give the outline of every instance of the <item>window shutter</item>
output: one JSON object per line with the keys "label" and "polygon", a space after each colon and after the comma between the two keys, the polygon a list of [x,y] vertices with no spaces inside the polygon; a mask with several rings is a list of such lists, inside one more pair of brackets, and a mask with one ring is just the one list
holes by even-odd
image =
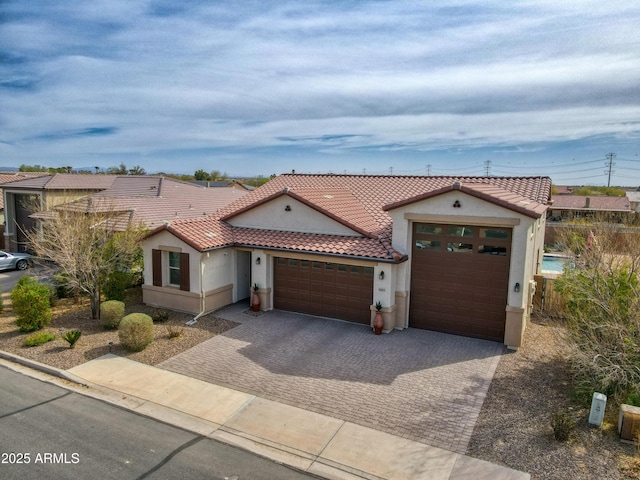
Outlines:
{"label": "window shutter", "polygon": [[190,283],[189,260],[189,253],[180,253],[180,290],[186,291],[190,291]]}
{"label": "window shutter", "polygon": [[152,281],[154,286],[162,286],[162,254],[161,250],[153,249],[152,252],[152,276],[153,280]]}

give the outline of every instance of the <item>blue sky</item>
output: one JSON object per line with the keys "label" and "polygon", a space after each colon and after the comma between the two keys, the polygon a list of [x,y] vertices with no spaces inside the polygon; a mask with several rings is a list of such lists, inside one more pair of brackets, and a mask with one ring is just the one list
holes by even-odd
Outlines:
{"label": "blue sky", "polygon": [[225,171],[236,177],[285,172],[462,175],[483,175],[488,161],[490,175],[549,175],[557,183],[606,184],[605,154],[616,153],[611,184],[640,185],[640,3],[625,1],[472,1],[429,2],[401,1],[241,2],[97,0],[91,2],[0,0],[0,167],[27,164],[104,168],[121,164],[142,166],[149,172],[193,173],[197,169]]}

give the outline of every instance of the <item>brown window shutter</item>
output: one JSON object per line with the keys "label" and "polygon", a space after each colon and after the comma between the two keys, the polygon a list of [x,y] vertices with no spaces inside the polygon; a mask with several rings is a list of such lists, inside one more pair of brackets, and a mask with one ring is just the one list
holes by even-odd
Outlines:
{"label": "brown window shutter", "polygon": [[152,252],[152,270],[153,286],[162,286],[162,254],[161,250],[153,249]]}
{"label": "brown window shutter", "polygon": [[190,291],[190,282],[189,259],[189,253],[180,253],[180,290],[186,291]]}

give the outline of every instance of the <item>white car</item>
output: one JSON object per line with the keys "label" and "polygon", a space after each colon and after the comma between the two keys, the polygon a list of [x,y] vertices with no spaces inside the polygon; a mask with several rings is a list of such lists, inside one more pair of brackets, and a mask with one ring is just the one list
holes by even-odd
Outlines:
{"label": "white car", "polygon": [[5,270],[12,269],[23,270],[27,269],[32,262],[30,254],[20,253],[12,253],[0,251],[0,270]]}

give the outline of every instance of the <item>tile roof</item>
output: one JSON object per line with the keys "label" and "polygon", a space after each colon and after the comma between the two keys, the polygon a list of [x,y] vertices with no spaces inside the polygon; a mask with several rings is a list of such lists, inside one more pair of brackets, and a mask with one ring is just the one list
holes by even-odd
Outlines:
{"label": "tile roof", "polygon": [[629,198],[625,197],[599,196],[586,196],[564,195],[554,195],[552,198],[552,205],[551,209],[556,210],[596,210],[619,211],[631,211]]}
{"label": "tile roof", "polygon": [[495,185],[487,183],[472,183],[466,184],[456,181],[452,185],[427,192],[383,207],[384,210],[390,210],[422,200],[434,197],[454,190],[458,190],[475,197],[517,212],[533,218],[540,218],[547,209],[547,205],[523,196]]}
{"label": "tile roof", "polygon": [[[132,212],[132,218],[134,222],[143,224],[147,228],[152,229],[171,221],[209,217],[230,203],[240,198],[249,192],[239,189],[208,189],[193,184],[164,177],[140,176],[120,176],[115,179],[111,188],[64,205],[62,208],[79,211]],[[126,222],[121,225],[126,227]]]}
{"label": "tile roof", "polygon": [[45,172],[4,172],[0,174],[0,186],[5,183],[45,176],[49,176],[49,174]]}
{"label": "tile roof", "polygon": [[9,184],[5,184],[4,188],[31,190],[102,190],[109,188],[117,176],[115,175],[73,174],[49,174],[47,175],[14,181]]}
{"label": "tile roof", "polygon": [[[167,230],[200,251],[233,245],[302,252],[313,252],[334,255],[343,255],[399,262],[407,257],[392,249],[391,244],[392,221],[385,207],[403,202],[409,203],[424,196],[450,189],[455,180],[462,183],[462,188],[467,193],[536,218],[546,210],[550,196],[551,180],[547,177],[419,177],[397,176],[309,175],[286,174],[279,176],[223,208],[214,217],[170,223],[150,232],[150,236],[162,230]],[[364,237],[350,237],[233,227],[225,221],[282,195],[288,195],[335,219],[361,233]]]}
{"label": "tile roof", "polygon": [[4,210],[4,196],[2,192],[2,188],[3,184],[26,179],[44,176],[49,174],[43,172],[4,172],[0,174],[0,210]]}

